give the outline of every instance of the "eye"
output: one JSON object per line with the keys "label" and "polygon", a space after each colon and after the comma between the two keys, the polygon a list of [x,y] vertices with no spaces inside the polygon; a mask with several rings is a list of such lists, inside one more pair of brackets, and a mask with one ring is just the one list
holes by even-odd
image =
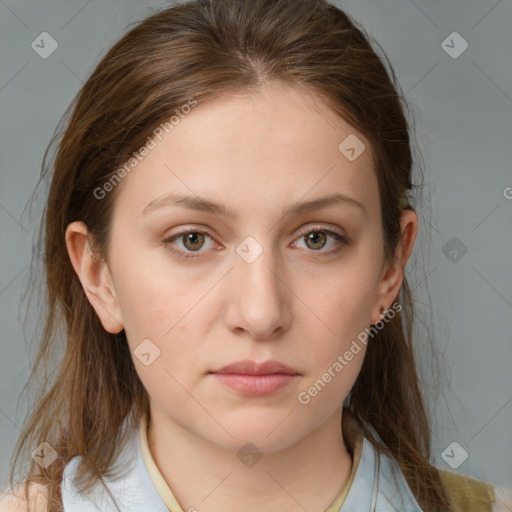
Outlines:
{"label": "eye", "polygon": [[[332,254],[337,252],[341,249],[341,245],[350,245],[351,241],[346,237],[331,230],[326,229],[319,226],[312,227],[314,228],[309,227],[303,230],[300,234],[303,235],[297,240],[304,240],[306,247],[314,252],[321,252],[324,254]],[[330,250],[321,251],[327,244],[329,238],[334,239],[334,248],[328,249]],[[298,242],[294,242],[294,247]]]}
{"label": "eye", "polygon": [[[168,250],[184,258],[195,258],[200,256],[200,253],[208,250],[207,238],[211,241],[209,249],[215,247],[215,241],[206,231],[188,228],[181,231],[163,240]],[[352,241],[342,235],[331,230],[326,229],[319,226],[309,227],[298,233],[302,236],[297,240],[305,240],[306,248],[313,252],[319,252],[326,255],[333,254],[341,250],[341,245],[350,245]],[[324,251],[321,250],[327,245],[329,238],[334,239],[334,247]],[[180,242],[181,248],[176,246],[175,242]],[[206,246],[205,251],[200,250]],[[294,242],[295,247],[298,242]]]}
{"label": "eye", "polygon": [[[213,242],[212,237],[206,232],[201,230],[185,229],[163,241],[169,250],[181,257],[197,257],[198,255],[192,253],[205,252],[200,250],[205,246],[205,239],[208,238]],[[181,242],[183,249],[178,249],[172,246],[175,241]]]}

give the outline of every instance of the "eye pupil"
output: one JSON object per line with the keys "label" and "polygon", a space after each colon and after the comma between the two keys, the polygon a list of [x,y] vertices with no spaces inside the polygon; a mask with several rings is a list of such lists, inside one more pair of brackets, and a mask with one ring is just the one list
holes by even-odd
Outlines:
{"label": "eye pupil", "polygon": [[[201,248],[204,242],[204,235],[200,233],[196,232],[192,232],[184,235],[185,239],[184,244],[187,249],[189,249],[193,251],[197,250]],[[188,244],[191,242],[193,244],[197,243],[197,238],[198,236],[201,242],[199,246],[200,247],[194,246],[190,247]]]}
{"label": "eye pupil", "polygon": [[[315,231],[306,235],[306,245],[311,248],[313,249],[317,249],[322,248],[325,244],[326,234],[320,231]],[[312,248],[309,244],[310,241],[314,243]],[[320,244],[318,241],[318,237],[320,237]]]}

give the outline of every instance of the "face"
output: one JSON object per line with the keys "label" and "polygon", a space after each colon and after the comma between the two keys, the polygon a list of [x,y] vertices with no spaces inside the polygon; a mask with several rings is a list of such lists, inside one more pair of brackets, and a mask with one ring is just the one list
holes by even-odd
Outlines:
{"label": "face", "polygon": [[[89,288],[88,295],[106,329],[113,333],[125,329],[137,371],[150,396],[152,412],[219,446],[235,450],[250,439],[261,450],[273,451],[291,445],[339,413],[341,405],[359,373],[365,350],[362,342],[356,354],[353,343],[369,325],[379,320],[379,306],[389,307],[398,293],[401,282],[399,272],[385,265],[378,185],[367,140],[319,101],[281,85],[265,85],[258,93],[231,95],[198,105],[148,153],[123,180],[117,193],[109,249],[109,261],[102,269],[97,288]],[[367,147],[355,160],[349,160],[337,147],[350,135],[356,135]],[[306,207],[307,202],[329,199]],[[321,377],[330,369],[330,379]]]}

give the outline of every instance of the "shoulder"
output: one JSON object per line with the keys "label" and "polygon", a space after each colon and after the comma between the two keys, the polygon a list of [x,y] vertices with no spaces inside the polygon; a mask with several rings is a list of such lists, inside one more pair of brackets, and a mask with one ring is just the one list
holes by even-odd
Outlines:
{"label": "shoulder", "polygon": [[512,493],[508,490],[496,487],[489,483],[450,471],[444,470],[438,470],[449,497],[455,507],[456,512],[496,512],[509,511],[512,504]]}
{"label": "shoulder", "polygon": [[495,503],[493,507],[492,512],[510,512],[512,509],[512,489],[510,488],[506,489],[498,486],[495,489]]}
{"label": "shoulder", "polygon": [[12,490],[0,492],[0,512],[45,512],[47,509],[47,498],[46,487],[41,484],[34,483],[30,485],[29,489],[28,502],[25,496],[24,485],[20,484]]}

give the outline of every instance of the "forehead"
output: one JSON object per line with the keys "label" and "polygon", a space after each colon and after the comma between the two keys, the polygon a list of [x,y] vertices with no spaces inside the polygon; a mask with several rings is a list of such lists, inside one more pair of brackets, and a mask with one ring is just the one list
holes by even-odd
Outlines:
{"label": "forehead", "polygon": [[301,200],[310,200],[327,194],[340,193],[350,196],[366,205],[368,210],[378,210],[378,186],[372,163],[371,149],[365,137],[329,108],[317,97],[309,92],[274,83],[266,85],[256,92],[230,94],[202,103],[181,113],[178,123],[168,132],[164,131],[159,138],[154,138],[155,144],[123,180],[118,202],[140,212],[151,202],[166,192],[183,193],[218,199],[230,204],[234,211],[247,209],[270,210],[273,204],[277,208]]}

